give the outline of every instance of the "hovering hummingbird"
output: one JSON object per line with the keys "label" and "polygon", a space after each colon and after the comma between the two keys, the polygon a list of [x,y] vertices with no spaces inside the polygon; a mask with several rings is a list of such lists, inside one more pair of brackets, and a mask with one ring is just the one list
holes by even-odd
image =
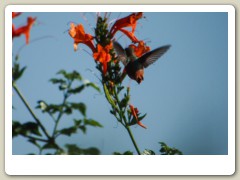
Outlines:
{"label": "hovering hummingbird", "polygon": [[139,58],[136,56],[135,55],[133,48],[129,47],[124,49],[123,48],[118,42],[114,41],[113,45],[115,50],[116,51],[118,60],[119,60],[124,64],[126,73],[127,73],[130,78],[136,81],[139,85],[143,79],[144,81],[144,68],[146,68],[150,65],[152,64],[160,58],[170,47],[170,45],[166,45],[155,49],[151,51],[146,53],[140,57]]}

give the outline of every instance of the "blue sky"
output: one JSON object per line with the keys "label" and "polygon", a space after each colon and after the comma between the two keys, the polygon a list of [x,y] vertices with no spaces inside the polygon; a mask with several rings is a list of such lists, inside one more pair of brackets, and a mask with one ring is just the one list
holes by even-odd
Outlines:
{"label": "blue sky", "polygon": [[[139,20],[136,32],[138,38],[147,41],[149,46],[153,49],[166,44],[171,44],[171,49],[153,65],[146,69],[144,80],[140,85],[126,77],[123,84],[131,86],[131,102],[143,113],[148,113],[143,122],[148,128],[144,129],[139,126],[133,126],[132,131],[141,150],[151,149],[158,153],[160,147],[158,143],[163,141],[172,147],[176,147],[185,154],[193,155],[206,154],[227,154],[228,122],[228,44],[227,13],[208,13],[144,13],[146,18]],[[19,26],[24,24],[28,16],[37,17],[37,24],[32,28],[30,40],[48,36],[53,38],[39,40],[23,48],[20,53],[20,60],[22,65],[26,65],[27,69],[24,75],[18,83],[19,87],[32,107],[36,106],[39,99],[48,101],[46,102],[58,103],[62,101],[62,94],[48,80],[55,76],[56,72],[63,68],[69,71],[76,70],[80,72],[83,77],[100,85],[97,78],[86,69],[90,69],[98,74],[93,59],[85,52],[81,50],[74,52],[72,39],[68,34],[69,22],[82,23],[87,33],[94,33],[88,24],[94,27],[96,14],[92,13],[84,14],[89,22],[84,21],[80,13],[24,13],[14,20],[15,25]],[[125,129],[119,124],[109,112],[110,108],[103,95],[89,89],[75,98],[87,104],[87,114],[89,118],[97,119],[105,128],[89,128],[86,135],[80,133],[71,137],[63,137],[58,139],[59,144],[76,143],[81,147],[96,147],[100,149],[102,154],[111,154],[115,151],[122,152],[129,150],[136,153],[128,135]],[[33,119],[14,92],[13,99],[13,104],[17,109],[13,111],[13,118],[23,122]],[[13,140],[13,154],[25,154],[31,152],[38,152],[36,148],[20,137]],[[35,110],[38,116],[50,130],[52,125],[51,119],[47,115]],[[25,41],[24,36],[14,39],[13,54],[16,54]],[[125,48],[130,42],[125,37],[121,37],[119,41]],[[110,18],[123,17],[130,13],[112,13]],[[72,124],[67,119],[63,119],[60,127],[66,127]],[[86,46],[80,44],[80,47],[90,52]],[[122,36],[118,32],[117,37]]]}

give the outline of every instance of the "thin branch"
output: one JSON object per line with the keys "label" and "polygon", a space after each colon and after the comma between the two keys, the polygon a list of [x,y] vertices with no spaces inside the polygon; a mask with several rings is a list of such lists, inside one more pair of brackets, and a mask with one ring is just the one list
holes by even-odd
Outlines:
{"label": "thin branch", "polygon": [[12,84],[15,91],[16,91],[20,98],[23,102],[26,107],[34,119],[40,127],[45,135],[46,135],[49,140],[50,138],[50,137],[44,126],[43,126],[41,122],[37,117],[33,111],[24,97],[18,88],[15,82],[12,83],[14,84]]}

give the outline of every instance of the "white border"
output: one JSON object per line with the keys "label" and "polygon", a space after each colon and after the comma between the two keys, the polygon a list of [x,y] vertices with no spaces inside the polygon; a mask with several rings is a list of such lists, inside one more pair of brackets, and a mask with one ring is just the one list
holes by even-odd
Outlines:
{"label": "white border", "polygon": [[[5,170],[7,174],[12,175],[232,175],[235,171],[235,8],[231,5],[8,5],[5,10]],[[115,156],[111,155],[91,156],[70,156],[64,155],[46,156],[12,155],[12,80],[12,34],[12,16],[11,12],[109,12],[110,8],[112,12],[139,12],[228,12],[228,155],[207,155],[159,156]]]}

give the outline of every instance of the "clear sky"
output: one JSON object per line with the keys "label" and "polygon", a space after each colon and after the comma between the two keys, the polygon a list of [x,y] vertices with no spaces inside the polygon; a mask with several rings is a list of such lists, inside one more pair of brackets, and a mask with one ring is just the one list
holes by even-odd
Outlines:
{"label": "clear sky", "polygon": [[[205,154],[209,155],[220,154],[227,154],[228,133],[228,46],[227,13],[143,13],[147,17],[139,21],[136,31],[137,38],[146,40],[152,49],[171,43],[171,49],[153,65],[146,69],[144,80],[140,85],[126,77],[124,81],[125,86],[130,84],[131,90],[131,103],[138,107],[139,111],[148,114],[142,122],[149,128],[144,129],[137,125],[132,127],[132,131],[141,150],[150,149],[159,154],[160,146],[158,142],[166,142],[169,146],[177,148],[187,155],[196,155]],[[13,21],[16,26],[24,25],[28,16],[37,17],[37,24],[32,28],[30,40],[48,36],[54,37],[37,41],[23,48],[20,53],[20,60],[22,65],[26,65],[27,69],[24,75],[18,82],[19,87],[32,107],[37,107],[37,100],[45,100],[50,103],[61,103],[62,95],[58,90],[57,86],[52,85],[49,81],[61,68],[69,71],[76,70],[80,72],[83,77],[100,85],[97,78],[86,69],[90,69],[98,74],[94,61],[86,52],[81,50],[74,52],[73,47],[73,40],[68,34],[69,22],[82,23],[87,33],[94,34],[89,24],[94,27],[96,14],[92,13],[84,14],[88,21],[87,24],[80,13],[24,13]],[[63,137],[58,139],[59,144],[75,143],[82,147],[98,147],[102,154],[111,154],[115,151],[124,152],[128,150],[136,152],[126,131],[109,112],[110,108],[104,96],[91,89],[87,89],[83,93],[76,97],[87,105],[87,116],[100,122],[105,128],[88,128],[86,136],[80,133],[71,137]],[[13,91],[13,105],[17,108],[13,112],[13,118],[24,122],[33,119]],[[13,154],[25,154],[31,152],[38,153],[37,149],[22,138],[13,138]],[[52,125],[51,119],[46,114],[42,114],[39,110],[35,110],[37,115],[50,130]],[[19,49],[25,42],[24,36],[14,39],[13,54],[17,53]],[[60,127],[69,127],[72,123],[67,119],[63,119]],[[113,13],[110,18],[123,17],[130,13]],[[124,47],[130,43],[123,36],[119,41]],[[90,52],[86,46],[80,44],[80,47]],[[117,37],[122,35],[118,32]]]}

